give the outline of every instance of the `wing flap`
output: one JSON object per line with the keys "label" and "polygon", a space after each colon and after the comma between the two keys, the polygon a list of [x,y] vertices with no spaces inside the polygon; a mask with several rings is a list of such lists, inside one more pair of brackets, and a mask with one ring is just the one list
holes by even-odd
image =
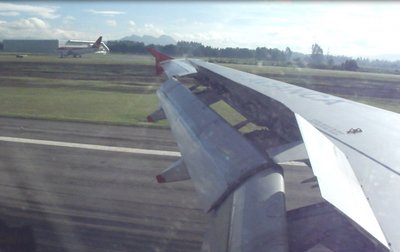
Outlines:
{"label": "wing flap", "polygon": [[190,176],[185,165],[183,160],[181,158],[169,167],[163,171],[162,172],[162,173],[156,176],[156,178],[159,183],[172,182],[186,180],[190,179]]}
{"label": "wing flap", "polygon": [[266,150],[269,156],[277,163],[283,163],[293,161],[298,161],[307,160],[308,156],[304,145],[303,142],[299,141],[283,145],[269,149]]}
{"label": "wing flap", "polygon": [[332,143],[329,139],[302,117],[297,114],[295,114],[312,167],[314,173],[317,178],[321,192],[322,197],[332,204],[373,236],[384,245],[389,248],[387,241],[370,205],[351,166],[344,153]]}
{"label": "wing flap", "polygon": [[162,108],[158,108],[157,110],[152,113],[148,116],[147,117],[147,121],[150,122],[157,122],[157,121],[166,119],[164,111],[163,112]]}

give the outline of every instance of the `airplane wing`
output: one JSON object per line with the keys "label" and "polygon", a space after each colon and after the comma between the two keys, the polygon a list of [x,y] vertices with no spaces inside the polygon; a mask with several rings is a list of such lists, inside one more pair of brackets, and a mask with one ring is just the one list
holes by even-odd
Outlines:
{"label": "airplane wing", "polygon": [[[167,118],[182,155],[181,159],[157,176],[159,183],[191,179],[199,195],[201,204],[209,219],[209,226],[203,246],[205,251],[289,251],[305,251],[319,244],[337,251],[400,251],[400,114],[387,111],[334,96],[194,59],[174,59],[152,49],[148,49],[156,59],[157,73],[163,68],[168,78],[157,92],[161,107],[148,118],[152,121]],[[288,161],[303,161],[311,166],[325,202],[287,212],[285,206],[284,173],[280,164]],[[247,119],[238,125],[231,125],[212,109],[210,105],[223,100]],[[179,81],[179,77],[186,75],[196,78],[196,85],[189,87]],[[251,122],[261,128],[244,134],[238,129]]]}
{"label": "airplane wing", "polygon": [[110,50],[107,45],[103,42],[101,42],[101,47],[104,48],[105,53],[106,52],[110,52]]}

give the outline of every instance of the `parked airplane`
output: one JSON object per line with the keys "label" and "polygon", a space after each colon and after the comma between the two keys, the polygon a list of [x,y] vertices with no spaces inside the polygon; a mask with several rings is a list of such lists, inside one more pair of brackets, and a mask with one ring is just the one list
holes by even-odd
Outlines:
{"label": "parked airplane", "polygon": [[[201,204],[209,219],[209,226],[203,246],[204,251],[306,251],[317,245],[336,251],[400,251],[400,115],[395,113],[312,90],[194,59],[174,59],[149,47],[149,52],[155,57],[157,73],[165,72],[167,79],[157,92],[162,107],[148,117],[149,122],[167,118],[182,155],[180,159],[156,177],[159,183],[191,179],[200,198]],[[310,166],[317,179],[324,202],[286,212],[283,168],[279,165],[288,161],[302,161]],[[208,106],[220,100],[224,101],[246,118],[244,122],[232,126]],[[193,76],[199,83],[190,88],[185,87],[177,78],[186,75]],[[239,129],[250,122],[265,129],[242,134]]]}
{"label": "parked airplane", "polygon": [[[71,40],[67,42],[66,46],[57,48],[59,53],[60,53],[60,57],[63,57],[71,55],[74,57],[81,57],[82,55],[83,54],[100,52],[105,50],[108,52],[109,50],[107,46],[100,40],[102,40],[102,36],[101,36],[95,41],[83,41],[75,40],[71,41]],[[78,44],[80,46],[71,46],[71,44],[75,44],[76,45]]]}
{"label": "parked airplane", "polygon": [[[69,40],[66,42],[66,46],[92,46],[95,42],[96,41],[79,40]],[[100,48],[105,50],[101,50],[97,52],[108,52],[110,51],[106,44],[102,41],[101,40],[100,46],[101,44]]]}

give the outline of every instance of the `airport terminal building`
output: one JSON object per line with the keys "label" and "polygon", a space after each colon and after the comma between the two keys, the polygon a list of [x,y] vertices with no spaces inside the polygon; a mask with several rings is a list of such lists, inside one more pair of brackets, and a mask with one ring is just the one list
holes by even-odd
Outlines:
{"label": "airport terminal building", "polygon": [[6,52],[28,53],[42,53],[51,54],[56,53],[57,47],[58,49],[59,41],[57,40],[4,40],[3,43],[4,46],[3,51]]}

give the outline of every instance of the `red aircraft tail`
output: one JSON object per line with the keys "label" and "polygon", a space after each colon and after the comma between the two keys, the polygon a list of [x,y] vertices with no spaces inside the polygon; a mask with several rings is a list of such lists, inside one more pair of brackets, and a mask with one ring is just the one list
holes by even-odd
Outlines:
{"label": "red aircraft tail", "polygon": [[167,55],[161,53],[156,50],[157,49],[151,48],[150,47],[146,49],[155,57],[156,62],[155,67],[156,67],[156,71],[157,75],[159,75],[163,73],[163,70],[161,66],[160,67],[160,62],[171,59],[173,59],[173,58]]}
{"label": "red aircraft tail", "polygon": [[102,36],[100,36],[92,46],[94,48],[99,48],[101,44],[102,38]]}

